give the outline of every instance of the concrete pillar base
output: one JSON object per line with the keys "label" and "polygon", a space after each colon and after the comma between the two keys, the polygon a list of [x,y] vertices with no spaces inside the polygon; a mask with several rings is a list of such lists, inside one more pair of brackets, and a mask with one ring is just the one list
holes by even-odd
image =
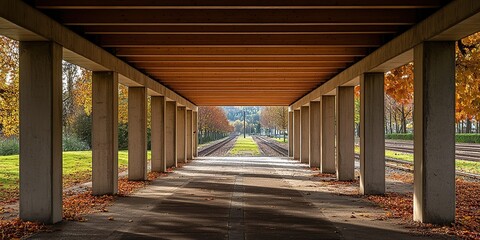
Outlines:
{"label": "concrete pillar base", "polygon": [[55,43],[49,42],[20,42],[19,50],[20,87],[20,195],[20,219],[30,221],[37,221],[48,224],[52,224],[62,220],[62,47]]}
{"label": "concrete pillar base", "polygon": [[360,84],[361,88],[360,99],[360,147],[360,194],[385,194],[385,144],[384,121],[384,73],[367,73],[361,76]]}
{"label": "concrete pillar base", "polygon": [[166,159],[165,146],[165,115],[166,101],[164,96],[152,96],[151,99],[151,170],[157,172],[166,172],[166,164],[165,157]]}
{"label": "concrete pillar base", "polygon": [[425,42],[414,48],[415,73],[414,86],[414,99],[415,103],[414,116],[414,220],[426,223],[447,224],[454,222],[455,218],[455,130],[454,126],[455,116],[455,42]]}
{"label": "concrete pillar base", "polygon": [[310,121],[309,119],[310,140],[309,153],[310,163],[310,167],[320,168],[321,163],[321,144],[320,140],[321,130],[320,131],[321,123],[320,113],[321,109],[321,103],[317,101],[310,102],[309,113]]}
{"label": "concrete pillar base", "polygon": [[128,179],[135,181],[147,179],[147,136],[146,132],[147,114],[147,92],[145,87],[129,87],[128,94],[128,160]]}
{"label": "concrete pillar base", "polygon": [[92,195],[116,194],[118,190],[118,75],[114,72],[93,72],[92,77],[92,168]]}
{"label": "concrete pillar base", "polygon": [[309,137],[310,139],[309,126],[309,107],[307,106],[302,106],[300,111],[301,115],[300,120],[300,159],[301,163],[304,163],[309,164],[309,148],[310,142]]}
{"label": "concrete pillar base", "polygon": [[321,162],[320,171],[323,173],[329,173],[333,174],[336,173],[335,160],[335,96],[322,96],[321,101],[321,108],[320,112],[321,116],[321,137],[320,141],[321,147]]}
{"label": "concrete pillar base", "polygon": [[346,87],[338,87],[337,90],[336,113],[337,117],[337,136],[336,140],[337,152],[336,156],[337,168],[337,180],[344,181],[354,180],[354,162],[355,158],[354,151],[354,86],[348,86]]}

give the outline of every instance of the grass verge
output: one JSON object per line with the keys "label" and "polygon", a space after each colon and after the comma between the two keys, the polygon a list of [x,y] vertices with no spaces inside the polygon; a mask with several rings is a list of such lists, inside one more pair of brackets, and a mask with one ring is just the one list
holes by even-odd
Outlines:
{"label": "grass verge", "polygon": [[260,150],[259,150],[258,146],[251,136],[247,136],[244,138],[243,136],[239,136],[234,146],[228,153],[228,155],[239,156],[259,156],[260,154]]}

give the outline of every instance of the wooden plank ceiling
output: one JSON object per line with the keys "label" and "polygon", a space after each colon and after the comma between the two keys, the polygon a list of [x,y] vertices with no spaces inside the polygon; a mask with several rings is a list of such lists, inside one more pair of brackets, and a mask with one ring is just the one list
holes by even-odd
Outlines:
{"label": "wooden plank ceiling", "polygon": [[264,0],[56,0],[25,0],[33,6],[109,51],[176,92],[198,105],[289,105],[374,50],[445,5],[450,0]]}

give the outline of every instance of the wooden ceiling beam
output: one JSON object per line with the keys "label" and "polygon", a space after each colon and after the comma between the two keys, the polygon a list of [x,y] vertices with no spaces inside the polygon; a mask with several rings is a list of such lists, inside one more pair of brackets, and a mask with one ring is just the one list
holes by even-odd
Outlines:
{"label": "wooden ceiling beam", "polygon": [[239,79],[247,77],[248,78],[283,78],[287,79],[293,77],[307,77],[314,78],[318,77],[318,78],[327,76],[332,75],[327,73],[303,72],[258,72],[254,73],[250,72],[197,72],[199,73],[193,72],[186,72],[182,73],[176,72],[164,73],[160,72],[155,74],[150,73],[151,75],[159,77],[172,78],[176,77],[191,78],[230,78],[234,77]]}
{"label": "wooden ceiling beam", "polygon": [[144,68],[136,66],[137,68],[142,69],[146,72],[153,75],[157,74],[166,73],[202,73],[206,72],[211,73],[219,73],[226,72],[232,74],[233,77],[238,73],[302,73],[329,73],[327,74],[336,73],[346,67],[280,67],[223,67],[205,67],[201,68],[185,67],[156,67]]}
{"label": "wooden ceiling beam", "polygon": [[228,26],[224,25],[109,25],[79,26],[75,28],[88,35],[97,34],[95,35],[104,34],[154,34],[158,35],[173,34],[224,34],[308,34],[393,34],[405,30],[406,26],[388,25],[327,25],[283,26],[266,24],[264,25],[232,25]]}
{"label": "wooden ceiling beam", "polygon": [[342,46],[365,47],[377,47],[383,44],[389,39],[388,35],[377,34],[361,35],[342,34],[330,35],[302,35],[298,34],[272,35],[267,34],[257,35],[250,35],[246,34],[238,35],[158,35],[131,34],[133,35],[100,35],[95,38],[95,42],[104,47],[125,47],[130,46],[139,47],[166,46],[234,46],[266,46],[270,45],[277,46],[287,46],[291,45],[300,46]]}
{"label": "wooden ceiling beam", "polygon": [[431,12],[424,9],[243,9],[239,10],[223,9],[205,9],[200,11],[196,9],[107,9],[64,9],[62,10],[46,10],[48,14],[57,19],[65,25],[117,25],[142,24],[155,25],[170,24],[180,25],[184,24],[189,25],[193,24],[208,25],[237,25],[241,24],[256,25],[268,24],[287,25],[309,25],[313,24],[338,25],[354,24],[357,25],[412,25],[421,20],[421,16],[427,15]]}
{"label": "wooden ceiling beam", "polygon": [[206,62],[220,61],[225,62],[237,61],[241,62],[258,61],[318,61],[349,62],[353,62],[357,59],[355,57],[347,56],[297,56],[293,55],[289,56],[230,56],[189,56],[185,57],[183,56],[169,55],[163,56],[140,56],[126,57],[125,60],[132,63],[143,62],[155,62],[159,61],[164,62],[193,62],[193,61],[197,62],[201,61]]}
{"label": "wooden ceiling beam", "polygon": [[392,8],[403,8],[407,9],[414,8],[430,8],[439,7],[447,2],[444,0],[424,0],[420,1],[416,0],[364,0],[360,1],[356,0],[324,0],[320,1],[316,0],[297,0],[293,1],[289,0],[232,0],[228,1],[208,0],[164,0],[160,1],[148,0],[104,0],[100,1],[96,0],[78,0],[74,1],[68,0],[34,0],[33,3],[37,8],[46,9],[148,9],[193,8],[197,9],[214,8],[236,8],[267,8],[271,9],[292,8],[326,9],[339,8],[353,9],[374,8],[381,8],[385,9]]}
{"label": "wooden ceiling beam", "polygon": [[306,68],[342,68],[348,66],[348,62],[342,61],[279,61],[273,60],[271,61],[131,61],[131,63],[140,68],[157,69],[169,68],[178,69],[205,68],[212,69],[221,68],[219,69],[227,68],[231,68],[235,69],[240,68],[254,69],[259,68],[274,68],[285,67],[289,68],[293,67]]}
{"label": "wooden ceiling beam", "polygon": [[212,46],[206,47],[195,47],[191,46],[187,47],[181,47],[163,46],[161,47],[147,47],[143,48],[135,47],[118,47],[112,50],[116,55],[121,57],[136,56],[177,56],[192,57],[205,56],[216,57],[229,56],[233,57],[254,56],[270,57],[309,56],[346,56],[361,57],[369,54],[370,48],[346,46],[345,47],[325,46],[315,46],[303,47],[299,46],[277,47],[271,47],[267,46],[261,47],[244,46],[238,47],[216,47]]}

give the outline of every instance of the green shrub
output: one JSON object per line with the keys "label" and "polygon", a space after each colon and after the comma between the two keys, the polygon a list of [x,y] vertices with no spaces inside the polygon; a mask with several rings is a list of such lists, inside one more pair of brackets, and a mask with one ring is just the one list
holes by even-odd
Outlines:
{"label": "green shrub", "polygon": [[10,138],[8,138],[4,139],[0,138],[0,156],[15,155],[19,154],[19,142],[18,138],[12,137]]}
{"label": "green shrub", "polygon": [[394,133],[392,134],[386,134],[385,137],[386,139],[390,139],[405,140],[413,140],[413,134],[411,133]]}
{"label": "green shrub", "polygon": [[118,127],[118,149],[121,150],[127,150],[128,148],[128,124],[124,123],[126,124],[119,124]]}
{"label": "green shrub", "polygon": [[470,133],[463,133],[461,134],[456,134],[456,142],[461,143],[480,143],[480,134]]}
{"label": "green shrub", "polygon": [[90,150],[90,148],[88,144],[76,136],[71,134],[64,134],[62,139],[63,147],[63,151],[79,151]]}
{"label": "green shrub", "polygon": [[87,144],[90,149],[92,147],[91,142],[92,134],[91,136],[92,128],[92,119],[91,115],[87,115],[83,113],[76,117],[73,125],[74,133],[78,139]]}

